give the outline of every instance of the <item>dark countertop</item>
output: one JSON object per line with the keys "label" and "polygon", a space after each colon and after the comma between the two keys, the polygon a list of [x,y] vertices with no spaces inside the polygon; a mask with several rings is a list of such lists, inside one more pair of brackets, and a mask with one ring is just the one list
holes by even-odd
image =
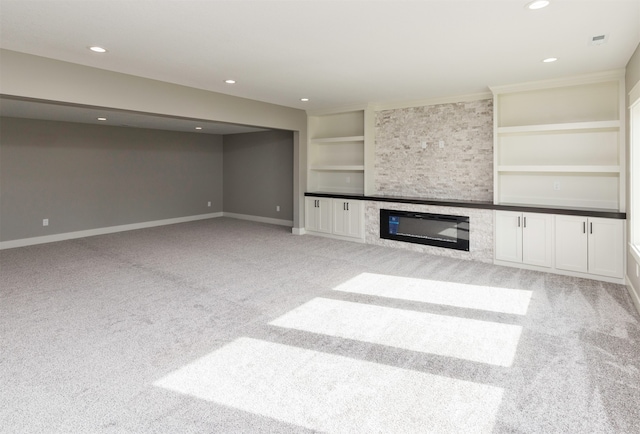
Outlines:
{"label": "dark countertop", "polygon": [[626,213],[613,210],[586,208],[533,206],[529,206],[518,204],[495,204],[491,202],[481,201],[473,201],[449,199],[436,199],[412,197],[406,197],[375,195],[367,196],[363,194],[359,194],[319,192],[306,192],[304,196],[317,197],[338,198],[356,200],[368,200],[372,201],[401,203],[455,207],[511,211],[530,212],[550,214],[573,215],[591,217],[597,217],[617,219],[626,219]]}

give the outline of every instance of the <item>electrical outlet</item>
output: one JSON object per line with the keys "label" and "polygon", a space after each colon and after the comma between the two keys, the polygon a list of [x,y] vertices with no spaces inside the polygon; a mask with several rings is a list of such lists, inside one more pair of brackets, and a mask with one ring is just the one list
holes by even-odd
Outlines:
{"label": "electrical outlet", "polygon": [[208,201],[207,206],[210,207],[211,207],[211,201]]}
{"label": "electrical outlet", "polygon": [[439,148],[442,149],[444,148],[445,144],[446,143],[442,140],[440,140],[439,143]]}
{"label": "electrical outlet", "polygon": [[351,182],[351,178],[352,177],[348,176],[346,178],[346,183],[350,183]]}
{"label": "electrical outlet", "polygon": [[557,190],[556,191],[560,190],[560,183],[559,181],[555,181],[553,184],[553,190]]}
{"label": "electrical outlet", "polygon": [[49,219],[43,219],[42,224],[44,226],[48,226],[49,224]]}
{"label": "electrical outlet", "polygon": [[427,147],[427,141],[422,141],[421,144],[422,149],[426,149]]}
{"label": "electrical outlet", "polygon": [[279,212],[280,212],[280,207],[278,204],[276,207],[276,211]]}

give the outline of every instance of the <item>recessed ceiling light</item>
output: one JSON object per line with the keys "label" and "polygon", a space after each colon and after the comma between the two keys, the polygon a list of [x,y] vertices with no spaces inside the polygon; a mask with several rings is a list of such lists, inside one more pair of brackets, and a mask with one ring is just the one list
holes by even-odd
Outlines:
{"label": "recessed ceiling light", "polygon": [[97,120],[100,121],[105,121],[108,119],[104,117],[98,117]]}
{"label": "recessed ceiling light", "polygon": [[225,83],[230,84],[235,84],[236,82],[236,81],[232,79],[229,79],[225,80]]}
{"label": "recessed ceiling light", "polygon": [[550,58],[543,59],[542,62],[545,63],[551,63],[557,61],[558,59],[554,57],[548,57]]}
{"label": "recessed ceiling light", "polygon": [[195,127],[196,130],[202,130],[202,127]]}
{"label": "recessed ceiling light", "polygon": [[551,1],[547,0],[535,0],[526,4],[526,7],[531,10],[535,10],[543,8],[549,5]]}
{"label": "recessed ceiling light", "polygon": [[88,48],[90,49],[90,50],[97,53],[104,53],[108,51],[104,48],[97,46],[92,46]]}
{"label": "recessed ceiling light", "polygon": [[303,102],[308,102],[309,100],[309,98],[301,98],[300,100]]}

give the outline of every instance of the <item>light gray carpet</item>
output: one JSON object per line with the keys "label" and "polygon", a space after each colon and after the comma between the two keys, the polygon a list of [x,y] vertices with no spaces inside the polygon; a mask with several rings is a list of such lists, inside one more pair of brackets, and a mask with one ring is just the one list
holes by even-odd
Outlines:
{"label": "light gray carpet", "polygon": [[224,218],[0,251],[0,431],[14,433],[205,433],[339,432],[635,433],[640,419],[640,322],[624,286],[433,256],[400,250],[315,237],[291,235],[288,228]]}

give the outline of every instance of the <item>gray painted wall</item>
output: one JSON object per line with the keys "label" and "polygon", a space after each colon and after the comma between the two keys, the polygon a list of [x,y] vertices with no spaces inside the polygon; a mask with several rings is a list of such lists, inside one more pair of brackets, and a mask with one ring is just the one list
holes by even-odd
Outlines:
{"label": "gray painted wall", "polygon": [[[222,163],[223,153],[222,136],[35,120],[2,118],[0,132],[0,240],[4,241],[180,217],[218,212],[222,212]],[[48,227],[41,226],[44,218],[51,220]]]}
{"label": "gray painted wall", "polygon": [[294,143],[294,228],[304,227],[304,189],[306,185],[307,137],[307,117],[305,111],[247,99],[109,71],[12,51],[0,49],[0,93],[7,95],[112,108],[199,119],[212,120],[293,131]]}
{"label": "gray painted wall", "polygon": [[[224,145],[223,162],[224,208],[225,212],[293,221],[293,133],[289,131],[267,131],[262,132],[227,135],[223,138]],[[280,212],[276,211],[276,205],[280,205]]]}

